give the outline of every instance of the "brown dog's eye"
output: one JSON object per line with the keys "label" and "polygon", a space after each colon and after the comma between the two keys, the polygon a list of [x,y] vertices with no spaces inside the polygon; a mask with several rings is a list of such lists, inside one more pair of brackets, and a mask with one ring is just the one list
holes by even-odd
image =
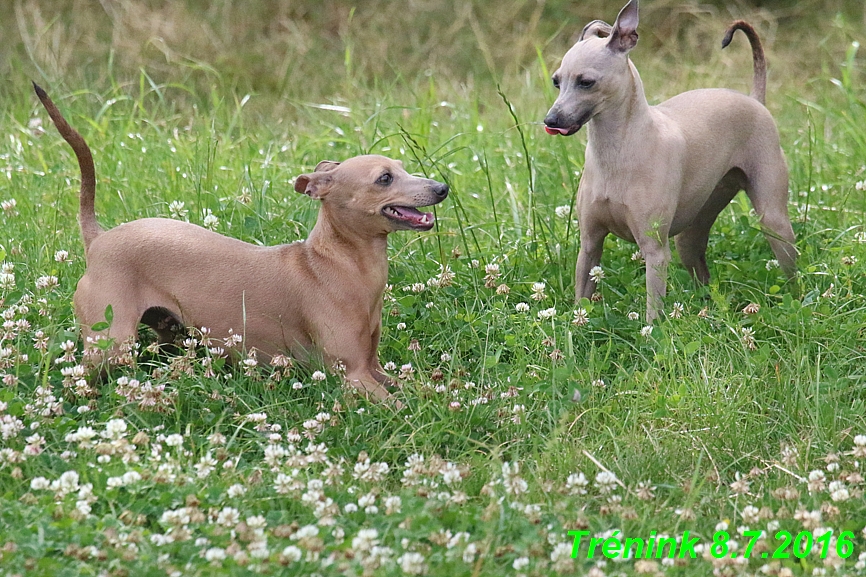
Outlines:
{"label": "brown dog's eye", "polygon": [[581,89],[590,89],[595,85],[596,81],[594,80],[583,78],[579,78],[576,83],[577,87]]}
{"label": "brown dog's eye", "polygon": [[389,173],[385,173],[377,179],[376,183],[383,186],[387,186],[391,184],[393,180],[393,176]]}

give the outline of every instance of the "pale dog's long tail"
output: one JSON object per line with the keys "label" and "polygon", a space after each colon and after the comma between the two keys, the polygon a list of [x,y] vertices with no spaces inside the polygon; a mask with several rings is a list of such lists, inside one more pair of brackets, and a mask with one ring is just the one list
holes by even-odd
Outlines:
{"label": "pale dog's long tail", "polygon": [[723,49],[729,45],[736,30],[742,30],[748,38],[752,48],[754,72],[753,86],[751,96],[763,104],[765,104],[766,87],[766,76],[767,70],[765,58],[761,42],[755,29],[748,23],[742,20],[737,20],[728,28],[723,39],[722,44]]}
{"label": "pale dog's long tail", "polygon": [[95,190],[96,184],[94,163],[90,149],[81,135],[71,127],[44,90],[33,82],[33,85],[36,93],[64,140],[71,146],[77,158],[81,175],[79,218],[79,222],[85,247],[85,255],[94,239],[104,231],[96,219],[95,206]]}

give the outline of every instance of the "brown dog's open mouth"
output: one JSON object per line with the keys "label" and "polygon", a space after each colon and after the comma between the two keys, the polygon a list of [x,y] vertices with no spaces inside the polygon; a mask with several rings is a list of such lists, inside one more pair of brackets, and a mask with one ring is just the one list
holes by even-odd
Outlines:
{"label": "brown dog's open mouth", "polygon": [[382,214],[392,220],[409,226],[410,228],[420,230],[430,230],[433,226],[435,221],[434,214],[422,212],[413,207],[397,206],[387,206],[382,209]]}

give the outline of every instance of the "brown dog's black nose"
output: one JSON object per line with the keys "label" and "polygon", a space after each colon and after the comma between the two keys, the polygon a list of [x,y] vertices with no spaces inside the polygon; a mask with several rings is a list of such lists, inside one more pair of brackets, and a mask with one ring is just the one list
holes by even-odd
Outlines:
{"label": "brown dog's black nose", "polygon": [[439,197],[444,199],[448,195],[449,189],[449,185],[442,183],[437,183],[433,190],[434,194]]}

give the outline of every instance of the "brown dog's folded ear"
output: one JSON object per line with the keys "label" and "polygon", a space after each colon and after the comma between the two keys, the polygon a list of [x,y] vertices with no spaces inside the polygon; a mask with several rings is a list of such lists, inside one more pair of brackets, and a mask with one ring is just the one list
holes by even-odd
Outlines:
{"label": "brown dog's folded ear", "polygon": [[341,163],[337,161],[324,160],[319,162],[314,170],[316,172],[327,172],[336,169]]}
{"label": "brown dog's folded ear", "polygon": [[630,0],[626,6],[622,8],[610,33],[610,39],[607,45],[610,49],[616,52],[627,53],[636,46],[638,39],[637,29],[639,20],[638,0]]}
{"label": "brown dog's folded ear", "polygon": [[601,20],[594,20],[585,26],[578,37],[577,42],[583,41],[585,38],[594,37],[605,38],[609,36],[612,29],[611,25]]}
{"label": "brown dog's folded ear", "polygon": [[297,192],[305,194],[314,199],[321,199],[326,195],[331,183],[332,179],[330,174],[318,172],[300,175],[295,179],[294,188]]}
{"label": "brown dog's folded ear", "polygon": [[320,199],[324,197],[332,181],[332,176],[327,174],[336,169],[341,163],[336,161],[325,160],[318,163],[313,173],[299,175],[296,179],[294,185],[296,192],[303,193],[315,199]]}

